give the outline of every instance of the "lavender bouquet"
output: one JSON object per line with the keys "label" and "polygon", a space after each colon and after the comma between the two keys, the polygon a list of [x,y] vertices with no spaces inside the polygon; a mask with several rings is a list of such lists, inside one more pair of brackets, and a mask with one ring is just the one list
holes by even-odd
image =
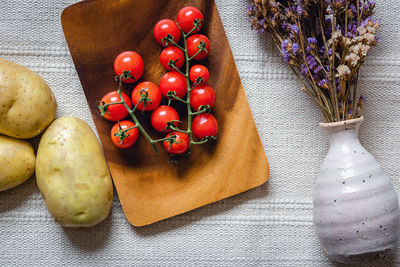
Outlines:
{"label": "lavender bouquet", "polygon": [[362,95],[358,96],[357,87],[360,67],[364,62],[371,47],[376,45],[379,41],[375,31],[379,28],[380,23],[372,18],[375,2],[362,0],[252,0],[253,4],[249,7],[248,12],[252,28],[258,31],[270,33],[277,47],[302,84],[302,89],[311,97],[321,110],[327,122],[335,122],[358,118],[366,98]]}

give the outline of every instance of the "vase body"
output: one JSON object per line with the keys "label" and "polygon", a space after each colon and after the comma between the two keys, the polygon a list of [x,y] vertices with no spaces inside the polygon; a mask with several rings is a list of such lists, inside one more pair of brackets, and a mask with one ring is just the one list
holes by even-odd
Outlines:
{"label": "vase body", "polygon": [[334,123],[321,123],[320,125],[329,137],[330,145],[328,153],[322,164],[316,184],[313,202],[314,206],[313,220],[316,227],[318,237],[325,252],[331,259],[338,262],[351,263],[377,258],[384,257],[397,247],[399,236],[400,213],[397,195],[388,177],[375,159],[360,143],[358,137],[358,131],[364,117],[356,119]]}

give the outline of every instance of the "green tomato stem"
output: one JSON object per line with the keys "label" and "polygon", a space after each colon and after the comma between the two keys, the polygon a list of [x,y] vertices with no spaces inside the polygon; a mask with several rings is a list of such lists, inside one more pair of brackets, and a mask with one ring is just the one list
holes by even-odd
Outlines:
{"label": "green tomato stem", "polygon": [[188,61],[192,61],[193,59],[194,58],[200,53],[204,50],[206,49],[204,48],[199,48],[199,49],[193,56],[188,59]]}
{"label": "green tomato stem", "polygon": [[[189,75],[190,61],[187,48],[187,36],[189,36],[185,34],[181,28],[180,29],[181,31],[183,36],[184,48],[183,53],[184,51],[185,59],[185,65],[187,87],[188,91],[186,97],[186,101],[188,118],[188,122],[186,134],[188,135],[190,141],[189,144],[188,152],[186,153],[191,153],[193,139],[192,130],[192,117],[191,113],[190,96],[190,82]],[[191,30],[193,30],[198,26],[193,26],[195,27]]]}
{"label": "green tomato stem", "polygon": [[171,99],[174,99],[184,103],[187,104],[187,101],[176,96],[176,95],[171,94],[167,96]]}
{"label": "green tomato stem", "polygon": [[172,39],[168,39],[168,42],[172,44],[177,47],[183,51],[186,49],[183,48],[179,45],[173,40]]}
{"label": "green tomato stem", "polygon": [[183,73],[181,70],[176,67],[175,63],[172,62],[170,65],[174,70],[178,72],[182,75],[186,77],[187,74]]}
{"label": "green tomato stem", "polygon": [[206,138],[202,140],[197,142],[195,141],[191,141],[191,144],[196,145],[198,145],[203,144],[208,142],[209,140],[210,139]]}
{"label": "green tomato stem", "polygon": [[172,125],[170,125],[169,128],[174,131],[184,133],[188,134],[186,133],[188,133],[187,129],[186,131],[184,130],[182,130]]}
{"label": "green tomato stem", "polygon": [[198,115],[204,113],[208,112],[207,111],[207,109],[205,108],[203,109],[202,109],[196,112],[191,112],[192,117],[194,115]]}

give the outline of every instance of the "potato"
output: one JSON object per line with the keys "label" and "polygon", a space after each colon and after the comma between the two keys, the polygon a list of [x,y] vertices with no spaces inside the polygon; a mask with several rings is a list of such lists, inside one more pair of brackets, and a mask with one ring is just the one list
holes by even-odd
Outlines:
{"label": "potato", "polygon": [[64,117],[54,121],[45,132],[41,138],[37,154],[36,169],[36,177],[38,186],[42,194],[48,209],[53,218],[64,227],[90,227],[96,225],[107,217],[110,211],[112,205],[113,189],[111,178],[101,147],[95,135],[89,126],[83,120],[72,117]]}
{"label": "potato", "polygon": [[44,80],[38,74],[12,62],[0,58],[0,133],[13,137],[22,139],[34,137],[42,132],[53,120],[56,112],[57,104],[54,95]]}
{"label": "potato", "polygon": [[8,190],[22,183],[32,176],[34,172],[35,168],[35,158],[34,151],[30,143],[20,140],[0,135],[0,191]]}

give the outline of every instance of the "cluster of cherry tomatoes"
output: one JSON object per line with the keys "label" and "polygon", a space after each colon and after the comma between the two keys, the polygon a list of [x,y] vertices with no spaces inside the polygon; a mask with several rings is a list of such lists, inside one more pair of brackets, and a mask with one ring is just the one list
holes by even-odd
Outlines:
{"label": "cluster of cherry tomatoes", "polygon": [[[121,148],[128,148],[134,145],[138,138],[141,131],[151,143],[162,142],[166,151],[172,154],[183,154],[189,151],[192,144],[199,144],[207,141],[218,133],[218,122],[210,112],[215,103],[216,95],[214,89],[207,84],[209,77],[209,70],[203,65],[196,64],[190,67],[190,61],[195,60],[201,60],[207,57],[210,50],[210,42],[206,36],[198,33],[203,25],[204,19],[202,14],[196,7],[184,7],[178,13],[176,21],[168,19],[163,19],[156,24],[153,32],[155,40],[161,45],[165,47],[160,54],[160,62],[168,72],[162,77],[158,86],[152,82],[148,81],[141,82],[134,88],[130,97],[119,89],[108,93],[101,99],[99,107],[103,117],[111,121],[119,121],[112,127],[111,137],[114,144]],[[134,83],[140,79],[144,71],[144,61],[138,53],[131,51],[125,51],[117,56],[114,62],[114,69],[121,82]],[[141,126],[134,113],[137,110],[144,112],[152,111],[151,118],[151,126],[160,133],[166,133],[166,137],[156,140],[151,139]],[[171,105],[174,101],[182,102],[187,105],[189,120],[187,130],[179,129],[180,119],[178,113]],[[161,104],[164,96],[168,101],[168,105]],[[123,120],[130,114],[134,121]],[[192,134],[199,140],[193,140]],[[187,71],[182,71],[184,66]]]}

